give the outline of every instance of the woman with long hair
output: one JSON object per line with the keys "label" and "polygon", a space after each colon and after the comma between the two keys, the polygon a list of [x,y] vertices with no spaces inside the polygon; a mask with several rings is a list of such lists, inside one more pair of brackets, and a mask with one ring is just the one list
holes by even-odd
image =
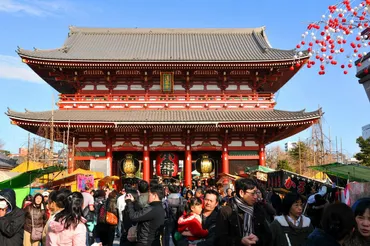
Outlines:
{"label": "woman with long hair", "polygon": [[65,202],[65,208],[55,215],[54,220],[50,221],[46,238],[46,246],[75,246],[86,245],[86,228],[85,224],[86,220],[82,216],[83,195],[79,192],[74,192],[66,197]]}
{"label": "woman with long hair", "polygon": [[[112,246],[113,244],[116,225],[112,225],[107,223],[107,221],[98,221],[98,223],[96,227],[96,234],[97,238],[99,238],[103,246],[104,245]],[[108,198],[105,203],[101,204],[98,209],[98,213],[100,214],[101,206],[105,206],[104,207],[107,212],[113,213],[118,219],[117,197],[118,194],[116,190],[114,190],[109,193]]]}
{"label": "woman with long hair", "polygon": [[24,236],[23,241],[23,245],[28,246],[38,246],[41,241],[43,229],[46,223],[47,218],[43,204],[43,196],[39,193],[34,196],[32,203],[24,208],[25,213]]}
{"label": "woman with long hair", "polygon": [[44,228],[43,233],[42,239],[43,245],[46,245],[46,236],[48,231],[49,223],[54,220],[56,214],[63,210],[65,208],[66,202],[66,197],[72,193],[70,190],[66,189],[61,189],[58,191],[52,191],[49,196],[48,202],[49,208],[51,215],[47,222]]}
{"label": "woman with long hair", "polygon": [[193,191],[191,190],[187,190],[185,197],[188,201],[193,197]]}
{"label": "woman with long hair", "polygon": [[327,206],[324,211],[322,216],[321,223],[322,229],[317,228],[309,235],[308,240],[305,246],[315,246],[319,245],[328,246],[342,246],[348,239],[351,235],[356,225],[354,213],[352,211],[346,204],[342,203],[335,203]]}
{"label": "woman with long hair", "polygon": [[[121,231],[120,246],[128,246],[135,245],[135,243],[134,242],[130,242],[127,238],[129,229],[133,226],[134,226],[138,223],[132,221],[129,216],[127,205],[124,210],[122,212],[122,220]],[[137,191],[133,189],[127,189],[125,194],[131,194],[134,198],[134,199],[133,203],[135,212],[140,211],[141,207],[139,201],[139,195]]]}

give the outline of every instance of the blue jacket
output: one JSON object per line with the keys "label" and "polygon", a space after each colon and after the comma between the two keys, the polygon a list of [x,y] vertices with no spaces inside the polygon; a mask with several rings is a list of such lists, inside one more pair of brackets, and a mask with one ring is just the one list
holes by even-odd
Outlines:
{"label": "blue jacket", "polygon": [[316,228],[309,236],[307,241],[306,242],[305,246],[340,246],[340,244],[332,237],[323,231],[323,230]]}

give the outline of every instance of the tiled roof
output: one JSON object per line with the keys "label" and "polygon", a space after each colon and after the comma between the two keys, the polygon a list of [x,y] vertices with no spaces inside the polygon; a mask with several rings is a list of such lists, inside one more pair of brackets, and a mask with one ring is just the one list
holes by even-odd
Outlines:
{"label": "tiled roof", "polygon": [[0,168],[14,168],[16,164],[16,160],[12,159],[1,153],[0,154]]}
{"label": "tiled roof", "polygon": [[295,54],[295,50],[282,50],[272,48],[267,39],[264,27],[257,28],[197,29],[158,29],[128,28],[84,28],[70,27],[70,32],[64,44],[61,48],[48,50],[42,50],[38,49],[32,50],[18,49],[19,56],[47,60],[70,61],[88,61],[97,62],[99,61],[138,62],[160,61],[169,62],[204,61],[220,62],[235,61],[244,62],[273,61],[292,60]]}
{"label": "tiled roof", "polygon": [[[299,111],[295,112],[276,110],[189,110],[139,110],[135,111],[129,110],[55,110],[53,120],[56,123],[107,123],[130,124],[136,123],[149,124],[185,124],[230,123],[244,123],[295,122],[317,119],[321,117],[322,113],[321,109],[311,112]],[[35,122],[51,122],[52,111],[34,112],[29,111],[23,112],[19,112],[8,110],[7,114],[11,119]]]}

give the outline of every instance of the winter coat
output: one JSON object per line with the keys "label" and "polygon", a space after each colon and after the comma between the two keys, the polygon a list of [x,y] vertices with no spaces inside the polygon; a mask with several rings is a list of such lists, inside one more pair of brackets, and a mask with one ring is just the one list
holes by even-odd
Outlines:
{"label": "winter coat", "polygon": [[214,242],[216,230],[216,221],[218,212],[216,207],[216,209],[207,217],[201,216],[202,220],[202,228],[208,230],[208,234],[206,238],[201,242],[197,243],[197,246],[209,246],[214,245]]}
{"label": "winter coat", "polygon": [[64,219],[61,222],[53,220],[54,221],[50,221],[48,231],[46,238],[46,246],[82,246],[86,245],[86,234],[87,230],[85,224],[86,220],[82,219],[84,220],[81,222],[74,228],[71,226],[67,229],[64,228]]}
{"label": "winter coat", "polygon": [[346,246],[370,246],[370,240],[366,240],[358,231],[355,231],[351,237],[347,240],[345,241],[343,245]]}
{"label": "winter coat", "polygon": [[332,237],[323,231],[322,229],[317,228],[309,235],[308,239],[304,245],[305,246],[340,246],[340,244]]}
{"label": "winter coat", "polygon": [[161,201],[157,201],[149,203],[146,207],[139,211],[135,211],[133,203],[131,200],[126,200],[126,204],[128,211],[130,219],[134,222],[138,222],[137,227],[137,241],[136,246],[160,246],[160,234],[163,228],[164,223],[165,213]]}
{"label": "winter coat", "polygon": [[208,235],[208,231],[203,229],[200,216],[196,214],[192,214],[188,216],[185,215],[180,217],[178,221],[178,231],[181,233],[187,230],[194,236],[189,236],[188,239],[190,241],[194,241],[199,240],[206,237]]}
{"label": "winter coat", "polygon": [[[120,246],[135,245],[135,243],[133,242],[128,241],[127,236],[128,236],[128,232],[131,227],[137,224],[137,223],[132,222],[129,217],[129,214],[127,206],[122,213],[121,218],[122,216],[121,231]],[[141,210],[141,207],[138,201],[136,201],[132,204],[134,204],[134,208],[135,212],[137,212]]]}
{"label": "winter coat", "polygon": [[25,217],[24,211],[16,206],[16,198],[14,190],[10,189],[3,189],[0,193],[0,199],[5,199],[8,204],[9,209],[6,215],[0,218],[0,246],[23,246],[23,241]]}
{"label": "winter coat", "polygon": [[40,208],[36,208],[33,204],[28,206],[24,209],[25,213],[25,219],[24,230],[30,233],[32,232],[32,219],[34,228],[43,228],[45,225],[47,221],[47,216],[42,204]]}
{"label": "winter coat", "polygon": [[270,226],[270,229],[272,233],[272,245],[277,246],[295,246],[302,245],[307,239],[310,234],[313,230],[310,219],[302,215],[301,220],[301,226],[297,227],[293,225],[288,223],[285,216],[277,216]]}
{"label": "winter coat", "polygon": [[[242,234],[244,222],[244,213],[235,203],[234,199],[230,199],[230,204],[221,208],[218,214],[216,222],[216,230],[215,245],[220,246],[237,246],[241,245]],[[258,238],[256,246],[265,246],[270,245],[271,241],[271,233],[267,219],[268,216],[267,213],[262,206],[254,206],[254,211],[252,220],[253,224],[254,232],[253,232]]]}

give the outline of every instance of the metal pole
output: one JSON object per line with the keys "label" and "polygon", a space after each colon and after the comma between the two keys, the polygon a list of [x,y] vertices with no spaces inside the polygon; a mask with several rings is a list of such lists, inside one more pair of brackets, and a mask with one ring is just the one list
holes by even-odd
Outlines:
{"label": "metal pole", "polygon": [[336,162],[339,162],[339,156],[338,147],[337,136],[336,138]]}
{"label": "metal pole", "polygon": [[341,163],[344,163],[343,151],[342,144],[342,138],[340,138],[340,143],[341,153],[340,151],[341,155]]}
{"label": "metal pole", "polygon": [[301,159],[301,146],[300,137],[298,140],[298,144],[299,158],[299,170],[300,174],[302,174],[302,170]]}
{"label": "metal pole", "polygon": [[29,156],[30,152],[29,154],[30,150],[30,133],[28,133],[28,145],[27,149],[28,147],[27,154],[27,171],[29,171]]}
{"label": "metal pole", "polygon": [[67,149],[67,153],[66,153],[67,155],[66,160],[67,158],[66,165],[67,167],[68,165],[68,161],[70,150],[69,142],[70,132],[70,121],[69,119],[68,124],[66,141]]}

